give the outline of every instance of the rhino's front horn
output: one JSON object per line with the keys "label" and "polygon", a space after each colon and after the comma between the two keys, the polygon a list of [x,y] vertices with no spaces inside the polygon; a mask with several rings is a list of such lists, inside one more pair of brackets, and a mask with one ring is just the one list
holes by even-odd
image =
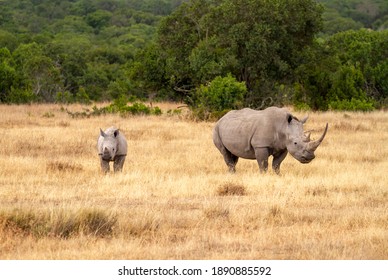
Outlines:
{"label": "rhino's front horn", "polygon": [[328,128],[328,123],[327,123],[324,131],[322,135],[318,140],[314,141],[308,143],[308,150],[312,152],[314,152],[316,150],[323,140],[327,132]]}

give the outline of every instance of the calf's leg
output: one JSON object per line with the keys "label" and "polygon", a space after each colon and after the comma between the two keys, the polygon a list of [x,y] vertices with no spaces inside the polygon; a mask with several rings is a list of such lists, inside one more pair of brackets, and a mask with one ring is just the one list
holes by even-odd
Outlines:
{"label": "calf's leg", "polygon": [[126,156],[116,156],[115,160],[114,161],[114,172],[122,171]]}
{"label": "calf's leg", "polygon": [[100,159],[101,168],[104,173],[108,173],[110,170],[109,161],[106,161],[101,158]]}

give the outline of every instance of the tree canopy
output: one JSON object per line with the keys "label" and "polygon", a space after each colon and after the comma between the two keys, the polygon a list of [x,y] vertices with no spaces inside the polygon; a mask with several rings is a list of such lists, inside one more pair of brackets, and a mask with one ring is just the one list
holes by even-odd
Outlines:
{"label": "tree canopy", "polygon": [[[179,0],[1,0],[0,5],[0,102],[11,103],[36,102],[83,102],[109,100],[125,97],[181,100],[196,108],[225,108],[225,104],[258,108],[263,106],[291,104],[298,107],[323,110],[332,109],[367,110],[384,107],[388,105],[387,84],[388,1],[381,0]],[[236,88],[240,88],[238,96],[230,93]]]}

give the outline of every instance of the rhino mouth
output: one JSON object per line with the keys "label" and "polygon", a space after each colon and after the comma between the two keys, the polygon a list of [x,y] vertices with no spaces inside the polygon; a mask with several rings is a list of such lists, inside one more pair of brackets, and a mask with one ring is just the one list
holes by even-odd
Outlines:
{"label": "rhino mouth", "polygon": [[101,156],[103,160],[104,160],[108,161],[112,159],[111,155],[108,153],[103,153]]}
{"label": "rhino mouth", "polygon": [[310,155],[312,156],[302,156],[299,160],[301,163],[306,164],[311,162],[315,157],[315,155]]}

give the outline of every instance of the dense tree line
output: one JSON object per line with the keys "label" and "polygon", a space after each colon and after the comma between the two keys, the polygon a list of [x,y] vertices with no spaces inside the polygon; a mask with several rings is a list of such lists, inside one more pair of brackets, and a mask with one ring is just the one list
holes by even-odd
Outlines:
{"label": "dense tree line", "polygon": [[320,0],[64,0],[2,0],[0,4],[0,102],[13,103],[36,102],[83,102],[130,98],[152,98],[182,100],[205,116],[207,111],[221,111],[242,106],[259,107],[271,105],[292,104],[298,107],[323,110],[332,109],[365,110],[387,106],[388,100],[388,52],[388,39],[387,22],[388,4],[382,0]]}
{"label": "dense tree line", "polygon": [[322,3],[326,8],[323,14],[324,22],[323,34],[330,35],[343,31],[352,30],[357,30],[361,28],[366,28],[376,30],[383,30],[388,28],[388,2],[385,0],[347,0],[343,1],[335,0],[319,0],[318,2]]}
{"label": "dense tree line", "polygon": [[129,77],[136,52],[152,41],[161,17],[171,13],[183,1],[177,0],[52,0],[2,0],[0,6],[0,102],[20,103],[34,101],[55,102],[64,102],[113,99],[123,94],[145,95]]}

